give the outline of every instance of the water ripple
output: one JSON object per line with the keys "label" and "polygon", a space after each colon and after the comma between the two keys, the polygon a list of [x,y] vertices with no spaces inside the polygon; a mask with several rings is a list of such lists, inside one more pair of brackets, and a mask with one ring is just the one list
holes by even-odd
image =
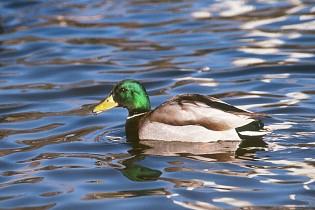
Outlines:
{"label": "water ripple", "polygon": [[[314,207],[315,177],[314,172],[314,80],[315,30],[314,2],[305,0],[251,1],[240,0],[200,1],[182,1],[174,0],[165,2],[136,0],[122,1],[26,1],[1,1],[0,32],[0,166],[0,208],[28,208],[47,209],[96,208],[127,209],[159,208],[172,209],[249,208]],[[124,123],[128,112],[122,109],[115,109],[97,116],[91,115],[91,109],[110,92],[116,82],[128,78],[133,78],[141,81],[147,89],[154,107],[176,94],[197,93],[214,96],[234,105],[254,111],[268,114],[272,117],[264,120],[267,128],[272,131],[260,142],[238,145],[230,144],[223,148],[221,144],[164,144],[157,142],[143,142],[139,144],[128,142],[124,133]]]}

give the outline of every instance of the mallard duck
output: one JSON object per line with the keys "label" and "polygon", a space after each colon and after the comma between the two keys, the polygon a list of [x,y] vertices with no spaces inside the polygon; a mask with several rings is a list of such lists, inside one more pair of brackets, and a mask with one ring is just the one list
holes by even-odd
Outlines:
{"label": "mallard duck", "polygon": [[130,140],[152,140],[173,141],[196,142],[212,142],[220,140],[240,140],[249,136],[263,136],[267,132],[261,132],[264,126],[263,122],[255,118],[267,116],[264,114],[258,114],[232,106],[216,98],[204,95],[194,94],[184,94],[173,97],[152,110],[151,109],[150,100],[146,90],[140,82],[128,79],[120,82],[115,86],[107,98],[92,110],[95,115],[115,107],[122,107],[127,109],[129,113],[125,124],[126,137]]}

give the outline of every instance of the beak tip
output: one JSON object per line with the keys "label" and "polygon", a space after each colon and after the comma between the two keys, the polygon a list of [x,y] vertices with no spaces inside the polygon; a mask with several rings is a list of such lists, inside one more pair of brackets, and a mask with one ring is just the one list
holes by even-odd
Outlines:
{"label": "beak tip", "polygon": [[97,115],[102,112],[94,109],[93,108],[92,113],[95,115]]}

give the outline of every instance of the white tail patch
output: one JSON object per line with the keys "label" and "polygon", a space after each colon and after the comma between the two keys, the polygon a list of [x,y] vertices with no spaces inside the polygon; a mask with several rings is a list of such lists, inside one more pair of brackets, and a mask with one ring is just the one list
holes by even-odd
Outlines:
{"label": "white tail patch", "polygon": [[262,137],[271,132],[265,131],[242,131],[238,133],[243,136],[254,137]]}

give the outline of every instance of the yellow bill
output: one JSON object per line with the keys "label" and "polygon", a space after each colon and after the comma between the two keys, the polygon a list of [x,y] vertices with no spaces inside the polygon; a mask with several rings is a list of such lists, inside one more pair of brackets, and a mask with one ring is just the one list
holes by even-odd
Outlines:
{"label": "yellow bill", "polygon": [[102,112],[106,111],[110,109],[118,106],[118,103],[114,101],[113,96],[111,95],[109,96],[101,103],[95,107],[92,111],[94,114],[98,114]]}

